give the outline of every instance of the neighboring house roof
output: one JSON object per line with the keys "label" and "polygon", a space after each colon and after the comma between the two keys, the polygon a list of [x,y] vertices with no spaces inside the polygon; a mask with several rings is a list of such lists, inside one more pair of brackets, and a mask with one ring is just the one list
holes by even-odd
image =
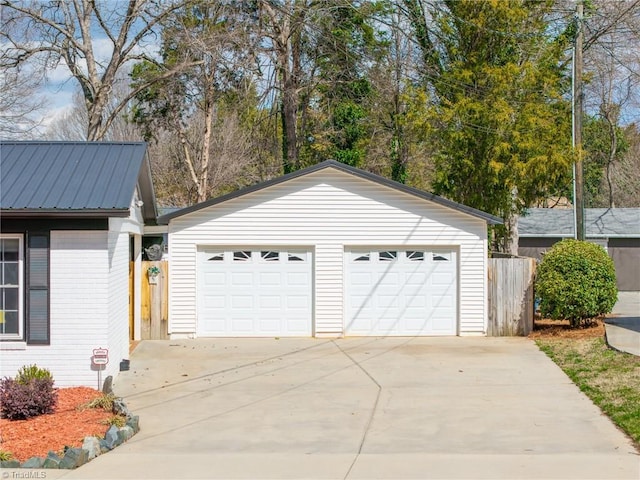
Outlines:
{"label": "neighboring house roof", "polygon": [[[619,237],[636,238],[640,237],[640,208],[587,208],[585,212],[585,235],[590,238],[605,237]],[[533,208],[527,211],[525,215],[518,219],[518,235],[522,237],[574,237],[574,209]]]}
{"label": "neighboring house roof", "polygon": [[400,191],[453,209],[484,220],[490,224],[501,224],[502,220],[495,216],[418,189],[414,188],[354,167],[332,160],[328,160],[310,167],[287,174],[210,200],[163,215],[158,218],[158,224],[167,224],[170,220],[199,210],[204,208],[225,202],[299,177],[317,172],[328,168],[332,168]]}
{"label": "neighboring house roof", "polygon": [[0,213],[4,216],[47,216],[124,217],[129,215],[129,209],[137,185],[143,202],[142,210],[146,220],[155,219],[157,214],[148,158],[146,154],[146,144],[142,142],[69,142],[27,141],[1,141],[0,146]]}

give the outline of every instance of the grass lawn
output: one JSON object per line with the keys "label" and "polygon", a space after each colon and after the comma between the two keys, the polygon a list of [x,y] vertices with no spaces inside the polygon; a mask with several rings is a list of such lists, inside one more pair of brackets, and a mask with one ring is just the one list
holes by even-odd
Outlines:
{"label": "grass lawn", "polygon": [[572,380],[614,423],[631,437],[638,448],[640,445],[640,357],[609,349],[602,336],[591,337],[587,336],[568,337],[542,336],[535,339],[537,344]]}

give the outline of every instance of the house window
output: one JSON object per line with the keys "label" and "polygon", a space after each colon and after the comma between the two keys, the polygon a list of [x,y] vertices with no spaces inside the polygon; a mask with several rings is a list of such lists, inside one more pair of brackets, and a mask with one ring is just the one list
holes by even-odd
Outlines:
{"label": "house window", "polygon": [[22,303],[23,288],[22,275],[22,258],[23,240],[21,235],[6,235],[0,235],[0,338],[4,340],[18,340],[23,338]]}
{"label": "house window", "polygon": [[29,233],[25,240],[22,234],[0,234],[0,340],[25,340],[29,344],[49,345],[50,339],[49,300],[49,233]]}

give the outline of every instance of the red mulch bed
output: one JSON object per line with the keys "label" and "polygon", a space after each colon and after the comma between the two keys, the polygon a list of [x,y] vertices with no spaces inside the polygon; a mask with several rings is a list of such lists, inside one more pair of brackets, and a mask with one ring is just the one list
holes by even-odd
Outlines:
{"label": "red mulch bed", "polygon": [[0,450],[12,453],[14,459],[23,462],[34,456],[45,457],[50,450],[61,454],[65,446],[74,447],[80,447],[85,436],[104,436],[108,426],[104,422],[113,415],[111,411],[100,409],[83,409],[79,407],[100,396],[102,392],[86,387],[74,387],[58,389],[58,403],[54,413],[40,416],[25,420],[16,420],[0,419]]}

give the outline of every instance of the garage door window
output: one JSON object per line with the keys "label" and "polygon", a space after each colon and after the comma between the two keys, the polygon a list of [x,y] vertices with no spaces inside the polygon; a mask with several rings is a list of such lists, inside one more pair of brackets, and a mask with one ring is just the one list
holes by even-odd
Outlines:
{"label": "garage door window", "polygon": [[306,255],[305,253],[288,253],[288,261],[291,262],[304,262],[307,260]]}
{"label": "garage door window", "polygon": [[433,261],[438,262],[447,262],[451,261],[451,253],[447,252],[448,253],[437,253],[433,252],[432,257]]}
{"label": "garage door window", "polygon": [[384,262],[388,262],[393,261],[397,259],[397,251],[383,251],[379,252],[379,261]]}
{"label": "garage door window", "polygon": [[425,252],[421,251],[407,251],[406,254],[407,259],[412,262],[417,262],[424,261],[425,259]]}
{"label": "garage door window", "polygon": [[234,251],[233,254],[233,261],[236,262],[243,262],[250,261],[251,259],[251,251]]}
{"label": "garage door window", "polygon": [[277,262],[280,260],[280,256],[279,252],[275,251],[261,251],[261,259],[268,262]]}
{"label": "garage door window", "polygon": [[212,257],[208,258],[208,261],[224,261],[224,253],[215,253]]}

